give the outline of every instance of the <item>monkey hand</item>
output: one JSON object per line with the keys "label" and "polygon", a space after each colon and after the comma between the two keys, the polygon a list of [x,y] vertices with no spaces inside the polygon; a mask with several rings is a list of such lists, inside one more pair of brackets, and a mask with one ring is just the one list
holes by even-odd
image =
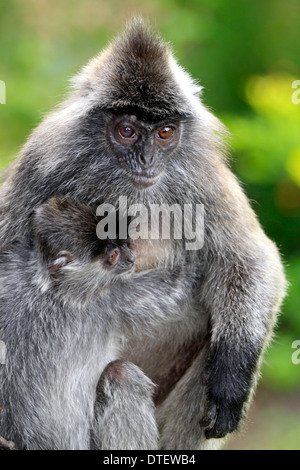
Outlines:
{"label": "monkey hand", "polygon": [[10,441],[8,441],[1,436],[0,437],[0,450],[16,450],[14,442]]}
{"label": "monkey hand", "polygon": [[61,253],[60,251],[56,258],[49,263],[48,270],[50,277],[55,280],[58,279],[61,268],[72,262],[74,258],[72,254],[68,252],[62,251]]}
{"label": "monkey hand", "polygon": [[200,419],[200,425],[205,428],[205,436],[207,439],[216,438],[222,438],[226,435],[236,430],[242,417],[243,407],[243,403],[238,402],[225,399],[218,396],[213,396],[210,392],[208,395],[207,403],[204,416]]}
{"label": "monkey hand", "polygon": [[203,381],[207,389],[207,394],[206,405],[204,409],[204,414],[200,420],[200,424],[205,430],[205,435],[207,439],[216,438],[222,438],[227,434],[237,430],[244,413],[244,405],[247,400],[248,394],[245,386],[245,382],[236,380],[236,374],[229,373],[229,368],[224,368],[214,367],[212,362],[206,372]]}

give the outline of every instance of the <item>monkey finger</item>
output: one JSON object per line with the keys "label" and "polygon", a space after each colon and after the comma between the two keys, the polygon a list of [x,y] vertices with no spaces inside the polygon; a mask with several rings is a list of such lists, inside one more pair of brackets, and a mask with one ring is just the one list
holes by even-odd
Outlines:
{"label": "monkey finger", "polygon": [[201,381],[204,386],[207,386],[210,382],[210,377],[209,370],[204,370],[201,377]]}
{"label": "monkey finger", "polygon": [[205,430],[205,435],[207,439],[215,438],[217,439],[222,438],[227,435],[237,430],[241,419],[241,410],[231,404],[227,403],[227,404],[220,406],[218,410],[216,419],[215,419],[214,423]]}
{"label": "monkey finger", "polygon": [[206,411],[205,414],[199,421],[200,426],[205,428],[212,427],[217,417],[217,407],[214,403],[210,405]]}
{"label": "monkey finger", "polygon": [[228,431],[222,430],[218,430],[213,427],[213,428],[205,430],[205,435],[206,439],[212,439],[210,438],[220,439],[226,436],[227,432]]}
{"label": "monkey finger", "polygon": [[0,450],[16,450],[14,442],[10,441],[8,441],[1,436],[0,437]]}

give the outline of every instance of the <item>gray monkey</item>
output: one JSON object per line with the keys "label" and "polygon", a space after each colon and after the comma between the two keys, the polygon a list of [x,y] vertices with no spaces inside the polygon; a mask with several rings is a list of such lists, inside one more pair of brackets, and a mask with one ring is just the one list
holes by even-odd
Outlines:
{"label": "gray monkey", "polygon": [[[6,367],[2,366],[0,400],[3,405],[0,422],[4,433],[13,437],[18,449],[137,449],[157,448],[157,434],[152,397],[153,393],[153,384],[136,366],[125,361],[115,361],[121,336],[120,319],[113,316],[109,303],[113,304],[118,282],[133,271],[135,258],[127,240],[99,240],[96,235],[97,218],[91,209],[77,202],[64,198],[52,198],[38,209],[34,219],[33,242],[29,240],[24,241],[9,258],[20,266],[25,262],[28,279],[24,278],[25,271],[4,273],[0,270],[2,283],[1,294],[1,318],[2,334],[8,337],[10,330],[4,324],[9,318],[18,332],[16,337],[23,347],[7,338],[8,355]],[[20,304],[17,300],[11,313],[8,308],[12,293],[23,299]],[[11,449],[13,444],[3,439],[2,448]],[[73,330],[71,345],[64,334]],[[56,325],[61,321],[64,325],[64,333]],[[85,344],[86,354],[82,355],[82,345]],[[129,398],[124,405],[123,398],[126,394]],[[105,300],[102,304],[97,301],[103,296]],[[70,306],[66,308],[64,303],[67,298]],[[123,419],[127,424],[126,428],[120,424]],[[63,336],[57,340],[59,329]],[[91,406],[95,401],[95,415]],[[45,343],[40,343],[40,337],[44,337]]]}
{"label": "gray monkey", "polygon": [[[158,445],[158,433],[154,415],[153,384],[137,366],[125,360],[116,360],[122,351],[122,344],[132,329],[149,326],[169,314],[174,319],[172,308],[163,301],[158,313],[147,314],[153,301],[149,285],[143,281],[143,273],[137,274],[132,282],[136,257],[129,239],[101,240],[95,235],[98,219],[92,209],[69,198],[53,197],[38,208],[34,214],[32,235],[15,244],[13,251],[1,255],[0,272],[0,305],[1,333],[7,347],[6,363],[0,370],[1,381],[0,396],[1,409],[0,424],[1,433],[12,440],[19,449],[156,449]],[[131,301],[127,293],[136,283],[140,286],[134,294],[141,298],[141,314],[126,313],[124,297]],[[178,269],[173,270],[174,280],[165,287],[166,298],[170,297],[170,288],[177,292]],[[154,272],[151,282],[157,282],[158,273]],[[186,303],[186,292],[182,291],[182,300]]]}
{"label": "gray monkey", "polygon": [[[160,448],[165,449],[200,449],[219,448],[227,435],[237,430],[245,417],[255,390],[264,351],[270,340],[286,287],[286,283],[281,260],[275,244],[267,238],[237,180],[228,167],[223,139],[224,128],[199,99],[201,89],[189,75],[177,64],[168,45],[139,21],[135,22],[75,77],[70,95],[33,132],[16,162],[8,171],[1,188],[0,219],[0,247],[5,254],[1,261],[3,274],[7,270],[16,278],[28,279],[28,260],[14,254],[22,240],[33,232],[33,210],[54,195],[69,196],[95,208],[102,200],[117,207],[120,196],[127,196],[129,204],[164,205],[204,204],[205,210],[204,246],[201,250],[186,251],[185,238],[166,243],[162,240],[136,242],[136,272],[111,308],[115,317],[121,309],[126,310],[125,324],[132,325],[119,356],[137,365],[157,385],[156,416],[160,432]],[[97,362],[99,351],[83,341],[87,331],[76,334],[63,315],[56,327],[58,342],[67,342],[84,357],[88,354]],[[20,329],[1,312],[0,322],[4,342],[13,335],[15,344],[20,336]],[[49,342],[47,327],[36,336],[40,347],[35,352],[42,358]],[[20,303],[14,310],[25,308],[26,298],[19,297],[18,290],[10,295]],[[39,421],[50,425],[51,418],[37,408],[36,414]],[[17,406],[10,411],[22,423],[22,410]],[[25,354],[30,345],[23,340],[19,347]],[[70,370],[74,367],[77,360],[68,356]],[[53,374],[52,384],[65,380]],[[79,436],[84,426],[74,421]],[[70,406],[75,407],[76,397],[70,396]],[[13,396],[18,392],[12,387],[6,392]],[[46,311],[51,310],[51,302],[45,300]],[[72,306],[72,299],[66,296],[64,302]],[[84,375],[96,373],[90,369]]]}

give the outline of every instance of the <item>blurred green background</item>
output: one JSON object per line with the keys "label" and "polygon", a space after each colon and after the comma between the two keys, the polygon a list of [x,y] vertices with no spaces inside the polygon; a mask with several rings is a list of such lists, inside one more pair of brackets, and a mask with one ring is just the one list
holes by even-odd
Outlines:
{"label": "blurred green background", "polygon": [[289,296],[285,301],[275,340],[266,357],[261,383],[251,413],[247,432],[231,441],[228,449],[300,449],[300,366],[292,363],[292,343],[300,338],[300,105],[292,103],[293,82],[300,79],[300,43],[299,39],[300,9],[299,0],[158,0],[25,0],[7,0],[0,3],[0,79],[6,83],[6,105],[0,105],[0,169],[4,169],[14,158],[30,131],[66,92],[69,78],[117,34],[134,14],[140,14],[147,18],[172,45],[179,62],[205,87],[203,100],[231,130],[232,167],[239,177],[267,233],[279,246],[285,262],[287,275],[290,282]]}

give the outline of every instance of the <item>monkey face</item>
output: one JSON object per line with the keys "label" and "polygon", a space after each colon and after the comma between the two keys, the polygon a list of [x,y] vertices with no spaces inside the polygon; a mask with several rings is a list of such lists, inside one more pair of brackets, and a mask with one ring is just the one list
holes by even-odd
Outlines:
{"label": "monkey face", "polygon": [[118,162],[121,167],[126,169],[130,180],[134,186],[144,188],[152,186],[156,184],[165,169],[167,159],[177,146],[179,142],[181,129],[179,123],[173,120],[170,122],[149,122],[138,119],[136,115],[125,114],[123,115],[114,115],[109,122],[107,128],[107,137],[113,151]]}
{"label": "monkey face", "polygon": [[95,254],[89,257],[76,255],[67,251],[59,251],[53,258],[49,259],[47,267],[48,275],[52,282],[48,287],[55,285],[55,289],[62,289],[62,293],[72,292],[72,298],[75,299],[77,295],[81,295],[83,291],[87,291],[91,294],[96,291],[99,293],[107,286],[129,276],[133,273],[136,258],[130,247],[129,241],[125,240],[107,240],[105,247],[101,246],[101,253]]}
{"label": "monkey face", "polygon": [[[219,124],[197,97],[200,88],[176,62],[166,44],[142,28],[138,27],[130,30],[98,58],[90,62],[73,81],[73,89],[68,98],[48,116],[34,132],[34,136],[22,153],[17,171],[13,177],[17,188],[9,204],[15,215],[9,214],[7,227],[12,227],[11,220],[19,220],[18,233],[30,229],[31,213],[52,196],[70,197],[94,209],[105,201],[117,208],[121,196],[126,196],[129,204],[180,204],[198,201],[199,188],[204,188],[209,202],[215,194],[209,194],[211,180],[215,178],[214,161],[220,157],[216,155],[216,135],[222,133]],[[15,229],[7,228],[14,231],[6,238],[13,241],[18,235]],[[65,249],[73,249],[67,245]]]}

